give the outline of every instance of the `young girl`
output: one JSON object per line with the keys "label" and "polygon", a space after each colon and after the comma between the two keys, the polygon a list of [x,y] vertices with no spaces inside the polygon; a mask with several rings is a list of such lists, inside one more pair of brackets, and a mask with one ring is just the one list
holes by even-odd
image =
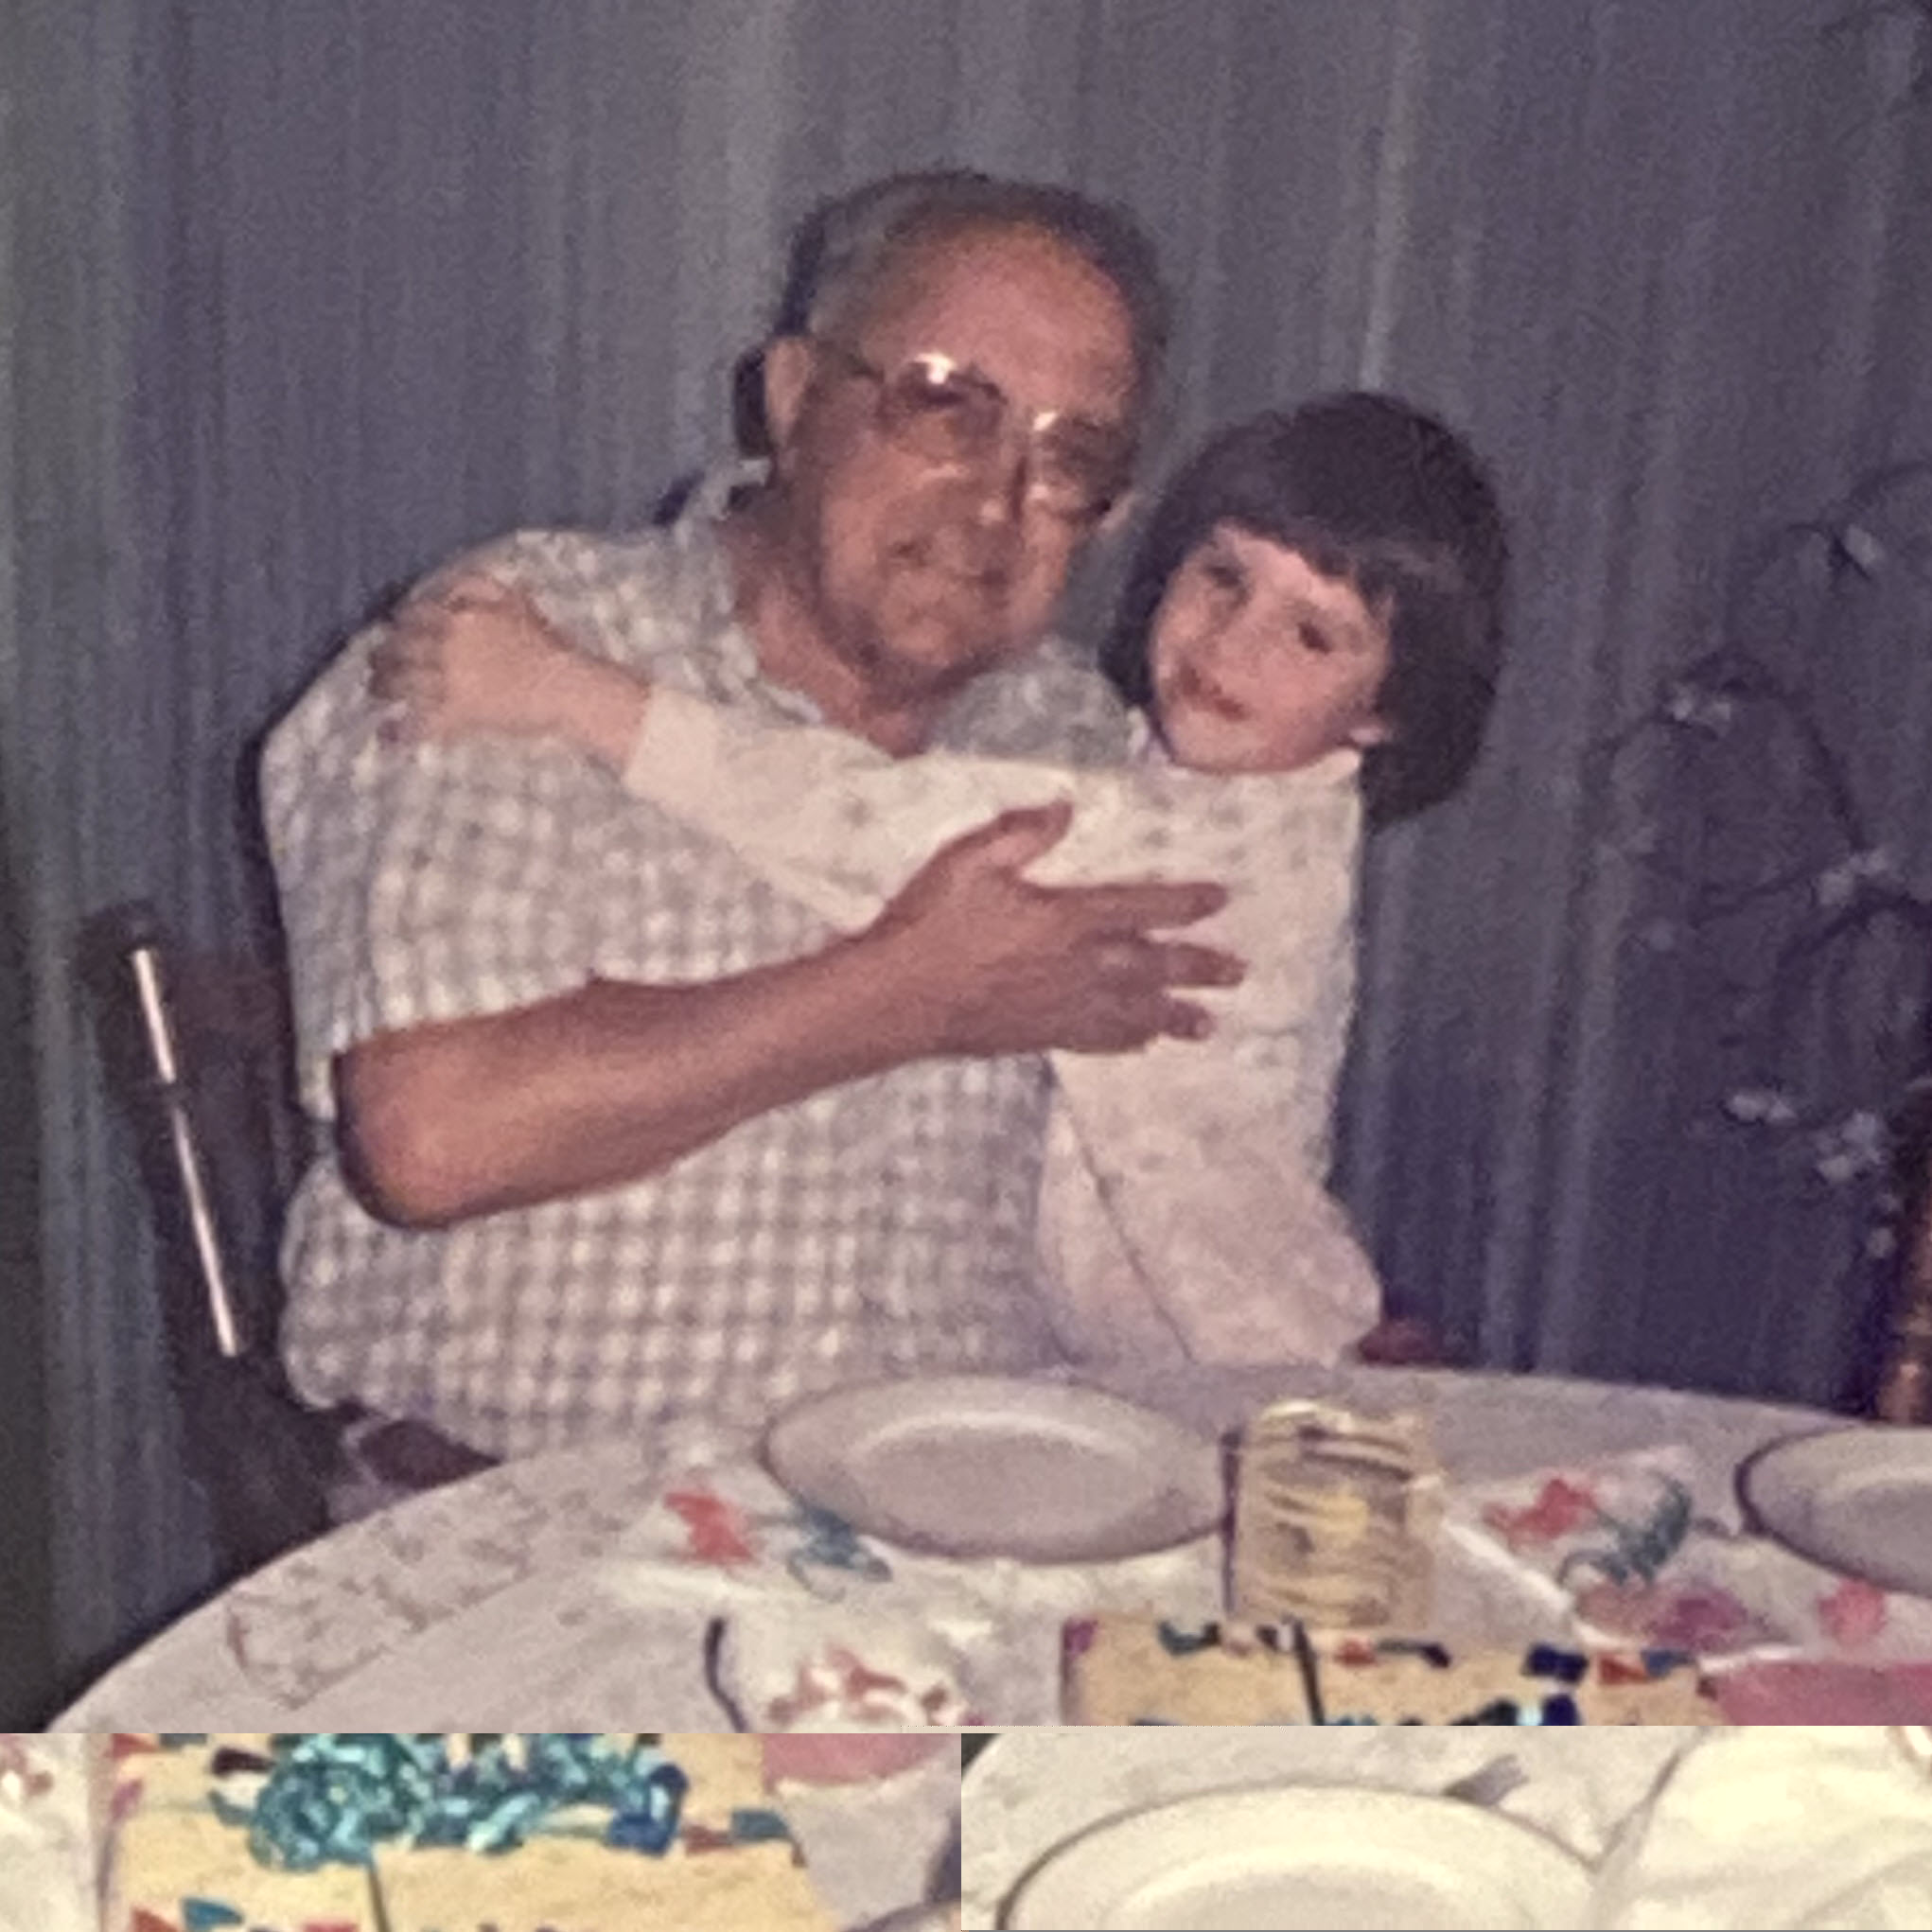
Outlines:
{"label": "young girl", "polygon": [[1199,936],[1247,959],[1247,978],[1220,998],[1211,1040],[1160,1041],[1131,1056],[1052,1055],[1057,1090],[1040,1215],[1045,1287],[1061,1339],[1074,1357],[1332,1362],[1379,1320],[1375,1274],[1325,1186],[1332,1101],[1353,1007],[1355,887],[1361,818],[1384,824],[1452,792],[1471,766],[1493,697],[1507,553],[1492,488],[1466,446],[1437,421],[1390,397],[1353,393],[1251,420],[1214,436],[1164,493],[1137,550],[1101,661],[1145,723],[1138,756],[1128,767],[1075,770],[937,752],[900,761],[834,729],[764,728],[572,647],[520,593],[474,578],[403,611],[371,664],[376,694],[404,703],[397,732],[430,739],[483,730],[562,738],[604,762],[632,792],[732,846],[749,867],[843,931],[863,928],[940,845],[1016,806],[1070,803],[1069,830],[1028,876],[1041,885],[1127,877],[1219,878],[1230,903]]}

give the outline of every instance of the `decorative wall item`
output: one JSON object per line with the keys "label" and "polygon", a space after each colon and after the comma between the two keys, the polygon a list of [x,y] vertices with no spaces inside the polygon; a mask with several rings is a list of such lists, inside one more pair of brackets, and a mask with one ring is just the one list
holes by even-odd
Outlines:
{"label": "decorative wall item", "polygon": [[[1717,646],[1665,682],[1650,708],[1603,744],[1592,777],[1604,803],[1605,851],[1635,875],[1629,946],[1669,965],[1677,995],[1696,1012],[1717,1079],[1684,1131],[1702,1135],[1715,1117],[1758,1139],[1799,1188],[1838,1195],[1846,1231],[1840,1293],[1869,1301],[1896,1275],[1906,1233],[1923,1216],[1932,1129],[1932,819],[1891,782],[1906,763],[1932,764],[1915,720],[1900,715],[1892,743],[1851,735],[1850,719],[1873,716],[1871,682],[1896,656],[1898,635],[1932,653],[1932,460],[1884,466],[1818,518],[1777,531],[1746,561]],[[1872,806],[1874,795],[1893,800],[1889,823]]]}

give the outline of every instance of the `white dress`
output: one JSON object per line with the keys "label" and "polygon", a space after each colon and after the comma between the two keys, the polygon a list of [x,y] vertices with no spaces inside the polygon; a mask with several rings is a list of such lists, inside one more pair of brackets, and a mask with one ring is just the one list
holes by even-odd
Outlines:
{"label": "white dress", "polygon": [[1072,800],[1070,832],[1028,871],[1039,885],[1153,879],[1215,881],[1229,887],[1229,904],[1186,935],[1236,953],[1249,969],[1239,988],[1202,992],[1217,1025],[1207,1042],[1158,1041],[1134,1054],[1050,1056],[1057,1087],[1040,1214],[1044,1286],[1061,1341],[1076,1359],[1187,1359],[1213,1362],[1332,1361],[1379,1317],[1380,1288],[1341,1209],[1325,1188],[1331,1107],[1353,1005],[1355,889],[1361,833],[1357,753],[1341,750],[1295,773],[1227,776],[1183,771],[1148,742],[1130,766],[1080,770],[940,752],[901,760],[828,728],[768,729],[658,685],[624,775],[625,787],[731,847],[755,872],[845,932],[862,929],[939,847],[1012,808]]}

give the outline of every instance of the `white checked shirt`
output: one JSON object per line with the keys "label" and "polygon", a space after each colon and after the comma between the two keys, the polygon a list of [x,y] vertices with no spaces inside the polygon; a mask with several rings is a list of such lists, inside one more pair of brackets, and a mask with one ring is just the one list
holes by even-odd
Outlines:
{"label": "white checked shirt", "polygon": [[[695,1410],[752,1422],[801,1394],[880,1374],[1030,1367],[1056,1356],[1035,1284],[1035,1217],[1048,1101],[1042,1060],[931,1060],[831,1090],[744,1124],[651,1180],[423,1233],[386,1226],[361,1210],[326,1149],[297,1191],[284,1243],[286,1359],[303,1396],[422,1418],[483,1451],[512,1456]],[[305,1104],[321,1120],[333,1115],[328,1066],[342,1049],[381,1030],[527,1006],[601,977],[656,983],[708,981],[822,947],[833,929],[760,880],[731,852],[634,799],[589,760],[549,746],[484,740],[403,749],[379,743],[365,677],[374,629],[355,639],[270,739],[262,784],[290,954]],[[617,537],[541,532],[510,537],[470,560],[522,587],[567,633],[657,679],[772,724],[817,721],[809,701],[763,678],[750,640],[733,621],[729,576],[711,522],[723,491],[713,487],[675,530]],[[1123,753],[1127,725],[1098,676],[1053,643],[1026,664],[984,677],[949,717],[939,741],[956,747],[1099,764]]]}

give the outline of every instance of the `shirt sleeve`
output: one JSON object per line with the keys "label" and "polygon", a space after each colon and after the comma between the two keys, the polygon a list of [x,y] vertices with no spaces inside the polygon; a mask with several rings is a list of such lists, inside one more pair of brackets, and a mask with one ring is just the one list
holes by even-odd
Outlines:
{"label": "shirt sleeve", "polygon": [[380,628],[360,634],[272,737],[262,764],[264,803],[290,958],[303,1100],[319,1118],[333,1115],[329,1063],[343,1050],[380,1032],[525,1007],[583,986],[602,948],[604,838],[612,812],[631,809],[609,779],[571,753],[501,741],[411,746],[386,744],[377,732],[378,709],[366,694],[366,665]]}
{"label": "shirt sleeve", "polygon": [[[1173,1080],[1210,1058],[1223,1068],[1203,1083],[1202,1105],[1218,1094],[1256,1096],[1308,1172],[1326,1173],[1332,1101],[1353,1012],[1356,896],[1361,818],[1353,754],[1298,773],[1218,778],[1168,769],[1095,774],[1066,840],[1032,869],[1034,878],[1155,878],[1213,881],[1228,888],[1222,910],[1185,930],[1186,939],[1225,950],[1245,963],[1245,977],[1232,989],[1203,989],[1195,995],[1214,1012],[1217,1031],[1205,1047],[1187,1043],[1172,1064]],[[1105,1057],[1062,1067],[1062,1084],[1071,1095],[1112,1079]]]}
{"label": "shirt sleeve", "polygon": [[[1313,1035],[1345,1030],[1358,819],[1353,762],[1280,777],[1220,778],[1156,764],[1081,768],[940,750],[897,760],[850,734],[822,727],[768,725],[658,683],[623,779],[626,790],[727,846],[769,883],[843,931],[862,927],[939,848],[1008,810],[1068,799],[1075,808],[1067,834],[1029,870],[1044,885],[1205,880],[1229,887],[1230,906],[1189,935],[1226,946],[1249,963],[1248,981],[1221,1006],[1230,1036],[1296,1036],[1315,1070],[1316,1112],[1326,1120],[1331,1048]],[[1332,995],[1342,976],[1342,1011],[1327,1011],[1317,992]]]}
{"label": "shirt sleeve", "polygon": [[1015,806],[1044,804],[1077,792],[1075,777],[1051,766],[937,752],[899,761],[852,735],[823,727],[769,727],[661,685],[655,686],[624,780],[625,789],[728,845],[768,882],[844,931],[865,925],[940,846]]}

